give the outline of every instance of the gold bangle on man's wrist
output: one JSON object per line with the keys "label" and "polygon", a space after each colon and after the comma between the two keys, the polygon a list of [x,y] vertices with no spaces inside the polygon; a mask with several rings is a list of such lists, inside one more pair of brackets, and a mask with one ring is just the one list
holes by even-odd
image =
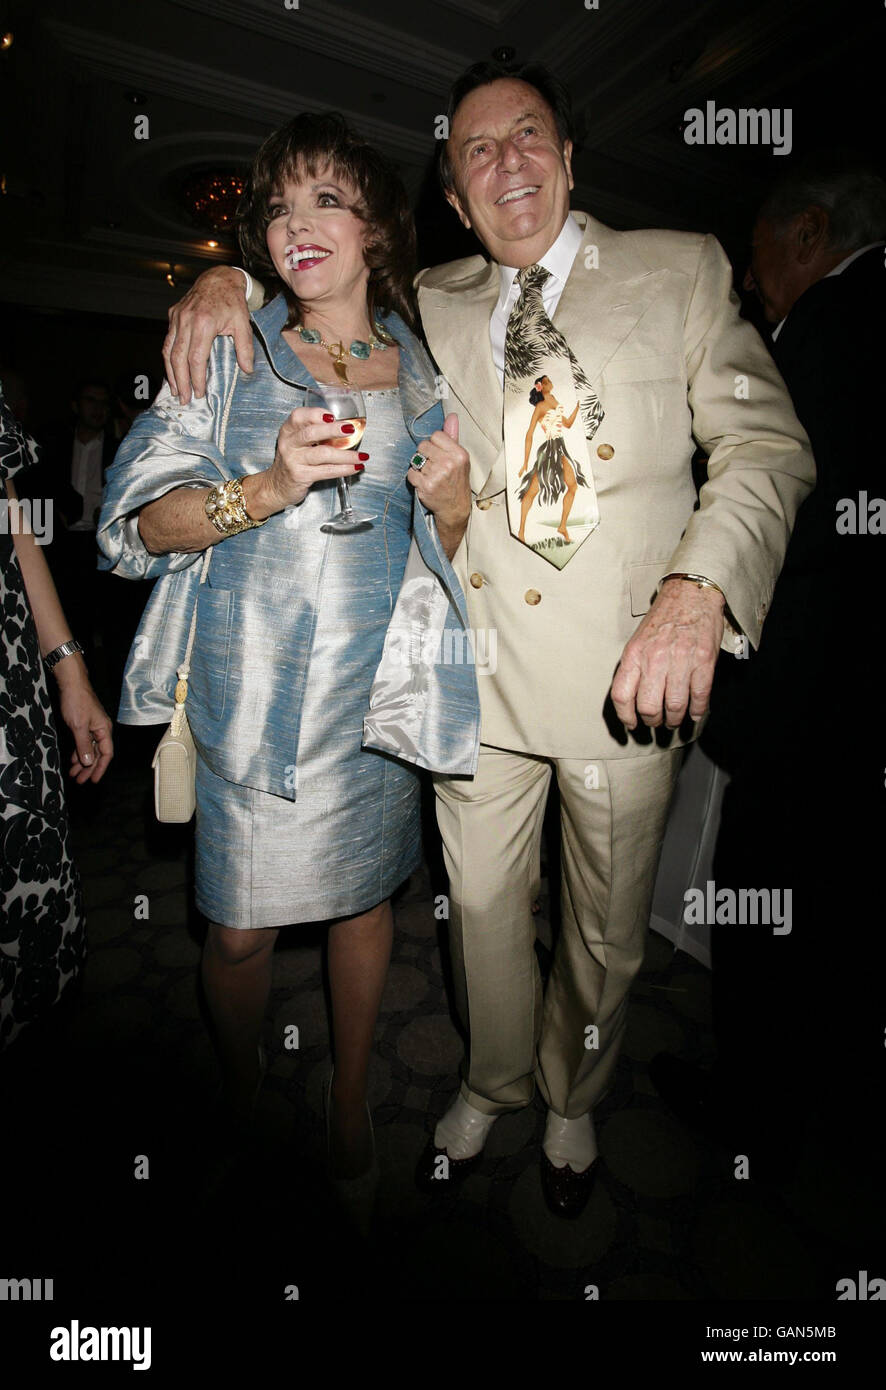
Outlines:
{"label": "gold bangle on man's wrist", "polygon": [[679,579],[694,582],[698,588],[711,588],[717,591],[723,597],[725,603],[725,594],[718,584],[704,576],[689,573],[675,572],[664,576],[659,585],[659,591],[664,583],[671,579]]}
{"label": "gold bangle on man's wrist", "polygon": [[230,537],[243,531],[264,525],[268,518],[258,521],[251,518],[247,510],[242,485],[244,478],[234,479],[211,489],[205,499],[204,506],[207,517],[223,537]]}

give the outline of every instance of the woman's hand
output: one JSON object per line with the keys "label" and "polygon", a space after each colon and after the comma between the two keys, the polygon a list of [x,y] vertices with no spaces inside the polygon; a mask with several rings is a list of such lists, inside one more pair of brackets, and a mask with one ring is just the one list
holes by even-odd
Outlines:
{"label": "woman's hand", "polygon": [[[355,455],[325,442],[335,438],[345,440],[354,433],[354,426],[346,421],[338,422],[321,408],[300,407],[293,410],[280,429],[274,460],[270,467],[257,476],[256,493],[261,511],[271,514],[302,502],[310,489],[317,482],[351,476],[362,471],[369,455],[364,452]],[[249,504],[250,514],[259,518],[261,513]]]}
{"label": "woman's hand", "polygon": [[419,443],[418,450],[427,460],[420,470],[409,468],[406,479],[415,489],[424,507],[433,514],[440,539],[449,559],[453,556],[466,530],[471,508],[470,467],[470,456],[458,443],[458,416],[454,412],[445,418],[443,431],[435,431],[431,437]]}
{"label": "woman's hand", "polygon": [[79,654],[62,659],[54,671],[59,686],[61,714],[74,739],[75,746],[71,759],[70,775],[80,784],[90,780],[97,783],[104,774],[113,756],[112,721],[101,704],[89,681],[85,666]]}

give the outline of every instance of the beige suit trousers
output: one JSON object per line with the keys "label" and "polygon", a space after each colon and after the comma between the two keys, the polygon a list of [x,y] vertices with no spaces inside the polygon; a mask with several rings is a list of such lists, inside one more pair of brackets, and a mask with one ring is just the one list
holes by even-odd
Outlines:
{"label": "beige suit trousers", "polygon": [[[450,936],[457,1005],[469,1037],[461,1084],[462,1096],[483,1113],[495,1114],[529,1105],[536,1081],[547,1105],[559,1115],[575,1119],[594,1107],[610,1088],[625,1028],[628,990],[642,962],[654,882],[670,800],[682,758],[683,748],[614,760],[547,759],[482,745],[477,774],[471,779],[434,777],[438,818],[450,883]],[[544,996],[534,946],[536,932],[531,909],[539,884],[539,855],[545,804],[552,768],[556,771],[561,801],[562,924]]]}

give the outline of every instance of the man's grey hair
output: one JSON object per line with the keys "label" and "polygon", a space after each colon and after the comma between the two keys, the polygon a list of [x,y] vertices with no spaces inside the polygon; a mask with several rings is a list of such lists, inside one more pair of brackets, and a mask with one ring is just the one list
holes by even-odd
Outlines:
{"label": "man's grey hair", "polygon": [[827,212],[829,220],[828,249],[848,253],[868,244],[886,239],[886,180],[867,162],[848,151],[832,150],[807,157],[773,187],[759,210],[759,216],[771,222],[780,230],[797,214],[812,206],[820,207]]}

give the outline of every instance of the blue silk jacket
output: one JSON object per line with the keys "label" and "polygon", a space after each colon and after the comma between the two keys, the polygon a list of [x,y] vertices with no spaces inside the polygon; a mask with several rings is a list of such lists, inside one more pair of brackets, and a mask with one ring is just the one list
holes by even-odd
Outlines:
{"label": "blue silk jacket", "polygon": [[[126,666],[118,718],[128,724],[162,723],[171,719],[177,670],[183,663],[194,604],[198,604],[197,638],[191,658],[187,716],[198,747],[214,772],[235,783],[296,799],[288,769],[294,764],[325,548],[341,539],[323,532],[318,564],[293,564],[293,514],[299,526],[315,526],[336,507],[335,488],[312,489],[302,506],[277,514],[261,527],[224,539],[213,550],[206,583],[199,585],[203,553],[149,554],[138,532],[138,509],[177,487],[211,485],[268,467],[282,421],[316,382],[281,337],[288,310],[282,294],[251,316],[257,340],[253,374],[239,370],[231,338],[217,338],[212,350],[205,397],[182,406],[165,385],[151,408],[139,417],[123,441],[109,473],[98,530],[99,567],[129,578],[156,578]],[[479,699],[464,594],[439,541],[433,518],[414,498],[409,553],[389,556],[391,619],[364,726],[364,745],[439,772],[469,774],[475,770],[479,743]],[[393,312],[382,320],[400,346],[399,387],[405,425],[415,443],[441,427],[443,415],[430,358],[402,320]]]}

